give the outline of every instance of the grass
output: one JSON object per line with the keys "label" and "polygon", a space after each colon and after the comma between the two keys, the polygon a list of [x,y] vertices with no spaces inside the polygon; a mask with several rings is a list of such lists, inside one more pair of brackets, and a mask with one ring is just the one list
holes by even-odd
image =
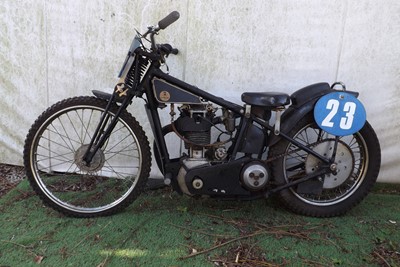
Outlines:
{"label": "grass", "polygon": [[89,219],[77,219],[65,217],[50,209],[44,207],[39,199],[32,191],[26,181],[22,181],[16,188],[0,199],[0,266],[98,266],[298,266],[400,266],[400,195],[390,186],[379,186],[358,206],[344,216],[327,219],[310,218],[296,215],[287,211],[274,199],[244,202],[203,199],[197,200],[173,193],[166,189],[144,193],[136,202],[123,212],[109,217]]}

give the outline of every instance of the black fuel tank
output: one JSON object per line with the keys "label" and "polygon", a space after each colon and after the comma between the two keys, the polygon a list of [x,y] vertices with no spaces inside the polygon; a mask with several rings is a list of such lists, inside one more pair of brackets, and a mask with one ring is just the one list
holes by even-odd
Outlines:
{"label": "black fuel tank", "polygon": [[169,103],[190,104],[202,104],[200,97],[188,92],[181,88],[164,80],[155,77],[152,81],[154,94],[158,102],[163,103]]}

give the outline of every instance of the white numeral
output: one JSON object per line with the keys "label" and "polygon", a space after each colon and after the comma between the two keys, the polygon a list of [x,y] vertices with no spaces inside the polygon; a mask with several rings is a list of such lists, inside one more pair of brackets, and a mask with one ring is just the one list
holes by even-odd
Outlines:
{"label": "white numeral", "polygon": [[[346,114],[346,117],[342,117],[340,121],[339,127],[344,130],[347,130],[351,128],[353,123],[354,116],[356,109],[356,104],[353,102],[346,102],[344,106],[343,110]],[[334,122],[331,121],[336,114],[337,114],[340,103],[337,99],[331,99],[327,102],[326,109],[330,111],[323,121],[322,121],[321,125],[327,127],[334,127]]]}
{"label": "white numeral", "polygon": [[344,111],[346,112],[346,117],[341,118],[340,123],[340,128],[346,130],[350,129],[352,126],[355,112],[356,108],[356,104],[353,102],[346,102],[343,110]]}
{"label": "white numeral", "polygon": [[321,125],[327,127],[333,127],[334,125],[334,124],[331,120],[336,114],[338,110],[339,104],[340,104],[338,100],[334,99],[330,99],[327,103],[326,108],[329,110],[331,110],[324,120],[323,120]]}

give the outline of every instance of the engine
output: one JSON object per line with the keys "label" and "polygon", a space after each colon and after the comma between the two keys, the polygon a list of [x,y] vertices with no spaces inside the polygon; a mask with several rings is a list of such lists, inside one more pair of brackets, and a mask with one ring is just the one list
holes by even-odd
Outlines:
{"label": "engine", "polygon": [[176,130],[183,140],[185,144],[185,148],[189,150],[189,158],[196,159],[206,159],[209,161],[221,161],[225,159],[227,155],[226,149],[223,144],[225,143],[219,141],[212,143],[211,133],[211,129],[214,125],[222,122],[224,118],[215,116],[217,109],[210,104],[198,104],[196,105],[183,105],[179,108],[180,112],[180,116],[174,123]]}
{"label": "engine", "polygon": [[[235,119],[232,113],[226,110],[222,110],[222,113],[217,116],[218,109],[209,104],[185,104],[179,107],[180,115],[173,123],[175,133],[185,142],[185,148],[189,150],[189,155],[181,160],[183,165],[180,169],[177,176],[178,183],[183,193],[190,195],[195,191],[207,194],[223,195],[233,189],[227,185],[232,183],[232,177],[238,176],[236,188],[238,194],[245,194],[241,190],[257,191],[262,189],[266,186],[270,176],[268,168],[265,164],[257,160],[245,159],[243,161],[227,162],[228,156],[226,145],[228,145],[235,130]],[[258,154],[263,147],[265,142],[264,133],[261,129],[251,124],[247,131],[247,139],[243,141],[239,149],[241,153]],[[218,164],[225,161],[225,164]],[[221,140],[222,135],[225,139]]]}
{"label": "engine", "polygon": [[[175,131],[185,143],[185,148],[189,150],[189,154],[182,162],[184,166],[180,170],[178,174],[178,182],[181,189],[185,194],[191,195],[186,185],[185,178],[188,170],[203,166],[210,166],[214,163],[224,161],[227,157],[227,151],[224,145],[226,142],[218,140],[215,142],[212,141],[212,127],[225,121],[224,116],[216,116],[217,108],[216,108],[210,104],[185,104],[179,107],[180,115],[174,122]],[[194,188],[199,189],[203,186],[203,182],[200,178],[194,180],[192,184]],[[224,133],[231,133],[235,130],[234,125],[229,129],[225,127]],[[221,130],[223,126],[221,123],[221,127],[217,128]]]}

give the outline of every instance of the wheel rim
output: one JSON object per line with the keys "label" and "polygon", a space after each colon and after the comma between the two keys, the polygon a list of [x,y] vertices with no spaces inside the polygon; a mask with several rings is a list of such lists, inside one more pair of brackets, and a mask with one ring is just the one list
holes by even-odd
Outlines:
{"label": "wheel rim", "polygon": [[[62,208],[79,213],[98,213],[115,207],[128,197],[136,186],[141,172],[142,160],[140,147],[136,136],[126,122],[120,119],[103,147],[95,154],[93,168],[85,167],[82,161],[83,154],[90,141],[104,109],[99,107],[88,105],[81,105],[66,108],[57,112],[47,119],[38,130],[33,140],[33,149],[31,149],[30,162],[33,177],[42,192],[53,202]],[[114,114],[108,113],[111,118]]]}
{"label": "wheel rim", "polygon": [[[339,138],[339,146],[342,150],[342,157],[352,157],[351,162],[352,170],[347,174],[344,170],[342,176],[333,174],[326,176],[321,194],[301,194],[296,192],[296,188],[290,188],[291,192],[299,199],[304,202],[316,206],[327,206],[336,204],[343,201],[351,196],[355,192],[362,183],[366,175],[369,158],[366,143],[359,131],[355,134],[350,136],[344,136]],[[290,143],[287,148],[283,166],[284,170],[284,177],[287,182],[303,177],[310,172],[310,155],[304,151],[297,151],[298,147]],[[293,138],[303,144],[310,147],[314,150],[322,150],[317,145],[330,140],[334,140],[335,136],[331,135],[320,129],[313,123],[307,125],[297,132]],[[340,156],[336,154],[335,161],[341,161]],[[345,172],[347,176],[343,176]]]}

